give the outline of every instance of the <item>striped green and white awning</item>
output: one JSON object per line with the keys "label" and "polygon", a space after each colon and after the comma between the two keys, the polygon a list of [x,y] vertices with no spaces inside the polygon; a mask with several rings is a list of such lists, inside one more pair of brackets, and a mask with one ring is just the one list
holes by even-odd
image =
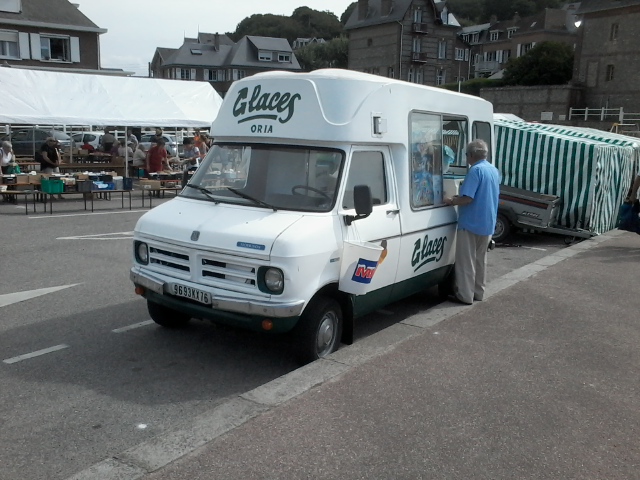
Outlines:
{"label": "striped green and white awning", "polygon": [[503,184],[540,193],[560,196],[562,204],[558,225],[570,228],[582,228],[599,235],[615,227],[619,207],[627,194],[634,175],[638,170],[640,147],[635,138],[587,129],[495,119],[496,143],[495,165],[502,172]]}

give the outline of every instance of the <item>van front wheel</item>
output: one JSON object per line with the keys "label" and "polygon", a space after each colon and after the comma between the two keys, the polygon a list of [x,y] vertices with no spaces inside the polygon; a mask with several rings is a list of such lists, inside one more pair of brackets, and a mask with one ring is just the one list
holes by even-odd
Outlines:
{"label": "van front wheel", "polygon": [[337,301],[329,297],[321,296],[313,299],[307,306],[293,332],[293,338],[296,357],[300,363],[305,364],[327,356],[338,349],[343,327],[343,321],[341,308]]}
{"label": "van front wheel", "polygon": [[190,319],[189,315],[165,307],[159,304],[147,300],[147,306],[150,317],[156,323],[164,327],[173,329],[185,327],[188,323]]}

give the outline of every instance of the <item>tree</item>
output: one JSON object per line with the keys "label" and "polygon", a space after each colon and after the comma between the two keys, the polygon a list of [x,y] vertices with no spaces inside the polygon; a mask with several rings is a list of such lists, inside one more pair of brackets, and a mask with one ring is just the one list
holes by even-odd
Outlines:
{"label": "tree", "polygon": [[537,85],[556,85],[568,83],[572,79],[574,54],[573,47],[564,43],[547,41],[537,45],[524,55],[515,59],[510,59],[505,69],[503,79],[504,85],[522,85],[526,86]]}
{"label": "tree", "polygon": [[336,15],[329,11],[320,12],[306,7],[300,7],[293,11],[291,18],[299,23],[302,30],[306,32],[306,37],[311,38],[315,37],[318,38],[331,39],[337,37],[342,33],[343,27]]}
{"label": "tree", "polygon": [[323,44],[311,44],[305,47],[296,50],[296,57],[304,71],[310,71],[322,68],[342,68],[346,69],[348,65],[348,40],[345,36],[341,36]]}
{"label": "tree", "polygon": [[306,31],[299,21],[285,16],[269,14],[255,14],[244,19],[240,22],[231,38],[237,42],[243,37],[247,35],[281,38],[286,38],[290,43],[297,38],[306,36]]}
{"label": "tree", "polygon": [[470,25],[481,23],[485,9],[483,1],[475,0],[448,0],[447,5],[450,11],[453,12],[457,19],[462,22],[467,23]]}
{"label": "tree", "polygon": [[522,17],[532,15],[540,12],[547,8],[559,8],[563,5],[563,0],[448,0],[447,3],[450,10],[464,24],[476,24],[489,21],[492,15],[496,15],[498,20],[505,20],[513,18],[516,12]]}

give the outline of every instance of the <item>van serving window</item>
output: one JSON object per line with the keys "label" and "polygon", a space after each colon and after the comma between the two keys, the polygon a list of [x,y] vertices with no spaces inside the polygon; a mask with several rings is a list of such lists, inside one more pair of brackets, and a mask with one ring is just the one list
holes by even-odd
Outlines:
{"label": "van serving window", "polygon": [[410,116],[410,140],[411,150],[410,154],[411,160],[410,164],[411,172],[411,196],[412,208],[418,208],[441,204],[443,200],[442,185],[442,119],[440,115],[412,112]]}

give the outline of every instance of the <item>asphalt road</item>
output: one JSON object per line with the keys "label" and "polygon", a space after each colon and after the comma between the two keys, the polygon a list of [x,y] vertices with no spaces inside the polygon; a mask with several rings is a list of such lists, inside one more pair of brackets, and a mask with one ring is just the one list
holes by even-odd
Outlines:
{"label": "asphalt road", "polygon": [[[0,386],[0,480],[62,479],[159,434],[176,428],[230,398],[254,388],[298,368],[282,339],[195,322],[185,331],[168,331],[151,323],[143,300],[135,296],[129,278],[131,232],[142,211],[136,198],[133,211],[114,209],[114,203],[107,202],[97,205],[95,214],[86,214],[80,201],[62,200],[54,206],[54,214],[24,215],[24,207],[0,204]],[[565,247],[562,236],[519,235],[489,253],[489,281]],[[439,302],[435,290],[392,305],[357,323],[356,342],[417,312],[431,307]],[[16,303],[14,294],[21,292],[33,297]]]}

